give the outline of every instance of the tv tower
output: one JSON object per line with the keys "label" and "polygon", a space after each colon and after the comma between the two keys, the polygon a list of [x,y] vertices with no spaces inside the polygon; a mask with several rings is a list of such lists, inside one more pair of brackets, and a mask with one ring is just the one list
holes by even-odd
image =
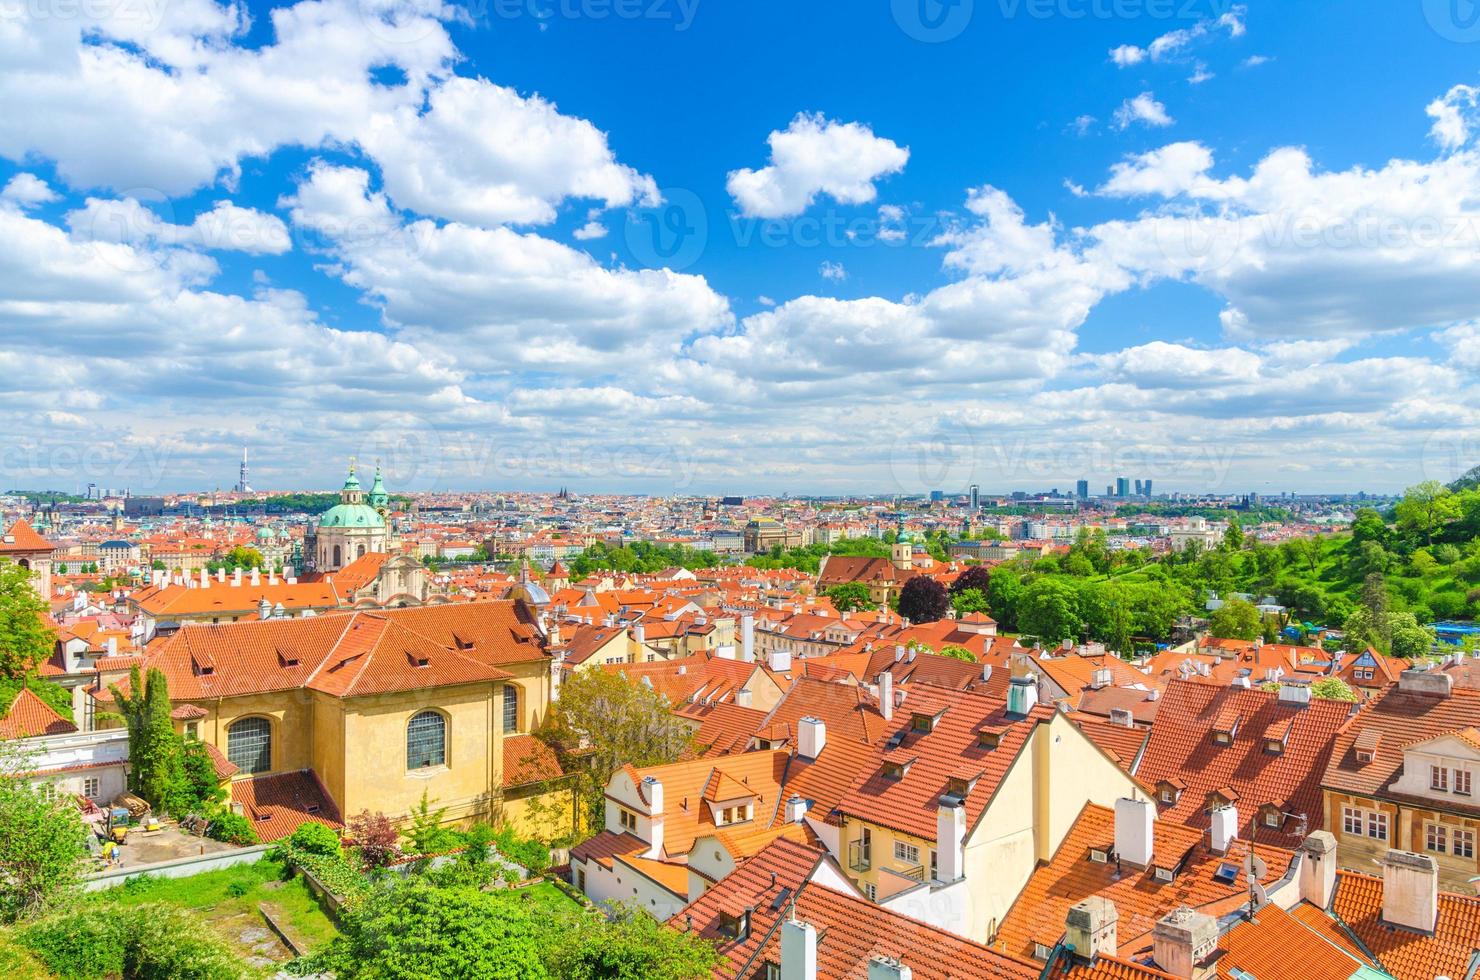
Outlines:
{"label": "tv tower", "polygon": [[240,493],[248,493],[252,492],[248,479],[248,456],[247,449],[245,446],[243,450],[239,473],[239,481],[235,490]]}

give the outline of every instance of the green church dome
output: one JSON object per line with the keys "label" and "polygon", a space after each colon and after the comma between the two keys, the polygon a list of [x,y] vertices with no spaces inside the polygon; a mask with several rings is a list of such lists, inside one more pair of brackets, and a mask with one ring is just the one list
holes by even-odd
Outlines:
{"label": "green church dome", "polygon": [[355,472],[355,464],[351,463],[348,477],[341,492],[341,502],[328,510],[321,516],[317,526],[321,528],[386,528],[385,520],[377,510],[364,502],[364,494]]}

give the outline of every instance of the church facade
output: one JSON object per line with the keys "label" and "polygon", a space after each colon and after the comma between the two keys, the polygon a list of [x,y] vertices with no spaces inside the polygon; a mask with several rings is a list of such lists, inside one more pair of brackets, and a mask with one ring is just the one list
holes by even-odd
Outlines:
{"label": "church facade", "polygon": [[378,466],[373,484],[367,495],[357,478],[355,464],[351,462],[349,473],[340,495],[340,502],[321,515],[314,529],[312,540],[306,549],[306,555],[311,556],[314,570],[322,573],[335,572],[370,553],[390,553],[393,549],[392,533],[388,519],[389,500]]}

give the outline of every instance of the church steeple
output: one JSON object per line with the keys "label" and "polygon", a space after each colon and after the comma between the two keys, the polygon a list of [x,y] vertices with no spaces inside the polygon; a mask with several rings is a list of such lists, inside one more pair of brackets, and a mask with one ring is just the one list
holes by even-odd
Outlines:
{"label": "church steeple", "polygon": [[384,516],[388,513],[389,496],[384,487],[380,465],[378,460],[377,462],[374,479],[369,495],[369,504]]}
{"label": "church steeple", "polygon": [[351,456],[347,479],[341,491],[341,502],[345,504],[362,504],[364,495],[356,474],[356,460]]}

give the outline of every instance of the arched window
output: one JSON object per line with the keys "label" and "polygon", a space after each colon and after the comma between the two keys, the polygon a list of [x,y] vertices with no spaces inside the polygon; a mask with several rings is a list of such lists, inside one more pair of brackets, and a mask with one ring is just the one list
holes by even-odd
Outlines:
{"label": "arched window", "polygon": [[358,546],[357,553],[357,557],[364,557],[365,553],[366,553],[364,544]]}
{"label": "arched window", "polygon": [[268,719],[261,717],[250,717],[236,721],[227,728],[227,759],[244,773],[253,774],[271,771],[271,727]]}
{"label": "arched window", "polygon": [[519,723],[518,718],[518,700],[519,694],[517,686],[507,683],[503,688],[502,696],[503,722],[503,731],[507,733],[517,732]]}
{"label": "arched window", "polygon": [[342,563],[342,553],[340,545],[336,544],[333,549],[333,564],[337,569]]}
{"label": "arched window", "polygon": [[441,714],[431,710],[421,712],[412,718],[407,727],[406,748],[408,770],[445,765],[446,759],[446,724]]}

